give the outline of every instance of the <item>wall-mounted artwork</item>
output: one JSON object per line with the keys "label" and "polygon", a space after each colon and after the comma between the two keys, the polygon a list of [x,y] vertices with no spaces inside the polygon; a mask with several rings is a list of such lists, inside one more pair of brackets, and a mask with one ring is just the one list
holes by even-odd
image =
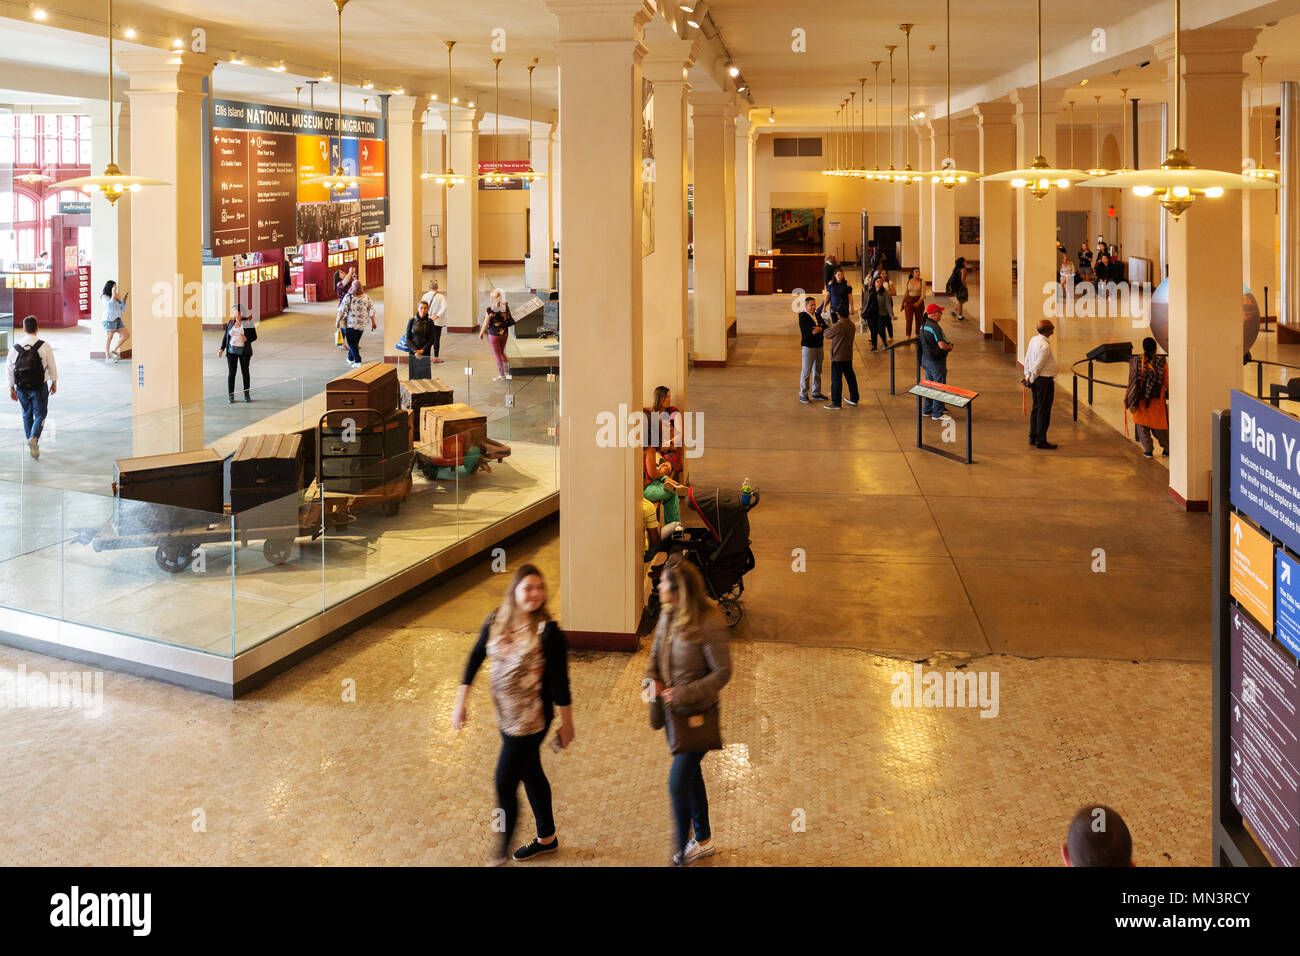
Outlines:
{"label": "wall-mounted artwork", "polygon": [[772,227],[772,246],[787,254],[802,253],[819,254],[823,251],[824,225],[824,208],[775,208],[771,209]]}

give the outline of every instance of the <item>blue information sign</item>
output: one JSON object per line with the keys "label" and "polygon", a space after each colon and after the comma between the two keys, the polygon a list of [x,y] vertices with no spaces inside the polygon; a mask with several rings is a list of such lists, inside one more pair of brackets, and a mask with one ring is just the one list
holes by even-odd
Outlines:
{"label": "blue information sign", "polygon": [[1278,548],[1275,563],[1275,638],[1296,657],[1300,658],[1300,563]]}
{"label": "blue information sign", "polygon": [[1300,421],[1235,389],[1231,396],[1231,429],[1230,500],[1233,505],[1294,551],[1300,552]]}

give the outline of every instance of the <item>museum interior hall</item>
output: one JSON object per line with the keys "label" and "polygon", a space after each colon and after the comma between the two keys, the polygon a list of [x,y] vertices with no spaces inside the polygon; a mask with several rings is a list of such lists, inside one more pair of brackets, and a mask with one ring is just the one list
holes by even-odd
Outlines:
{"label": "museum interior hall", "polygon": [[8,372],[0,441],[0,866],[338,866],[1269,867],[1300,862],[1300,573],[1300,325],[1300,0],[961,0],[815,5],[766,0],[0,0],[0,353]]}

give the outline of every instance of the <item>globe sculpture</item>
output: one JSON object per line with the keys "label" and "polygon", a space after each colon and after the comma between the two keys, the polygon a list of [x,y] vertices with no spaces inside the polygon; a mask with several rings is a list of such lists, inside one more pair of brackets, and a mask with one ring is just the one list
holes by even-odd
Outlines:
{"label": "globe sculpture", "polygon": [[[1151,333],[1163,350],[1168,351],[1168,277],[1160,283],[1152,296],[1149,309]],[[1243,305],[1242,312],[1243,334],[1243,351],[1250,351],[1259,334],[1261,325],[1261,316],[1257,300],[1249,288],[1243,286]]]}

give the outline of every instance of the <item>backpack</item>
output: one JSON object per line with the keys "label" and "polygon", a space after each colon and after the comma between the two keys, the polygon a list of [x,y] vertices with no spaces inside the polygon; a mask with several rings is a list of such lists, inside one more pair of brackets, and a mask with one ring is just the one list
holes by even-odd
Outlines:
{"label": "backpack", "polygon": [[17,354],[14,365],[14,378],[15,388],[26,391],[39,388],[45,382],[45,371],[39,354],[39,350],[43,342],[39,339],[30,346],[14,345]]}
{"label": "backpack", "polygon": [[1125,392],[1125,408],[1136,411],[1140,405],[1149,406],[1152,401],[1160,397],[1163,386],[1163,375],[1165,364],[1163,357],[1158,355],[1151,362],[1147,362],[1144,356],[1136,356],[1130,360],[1129,380]]}

